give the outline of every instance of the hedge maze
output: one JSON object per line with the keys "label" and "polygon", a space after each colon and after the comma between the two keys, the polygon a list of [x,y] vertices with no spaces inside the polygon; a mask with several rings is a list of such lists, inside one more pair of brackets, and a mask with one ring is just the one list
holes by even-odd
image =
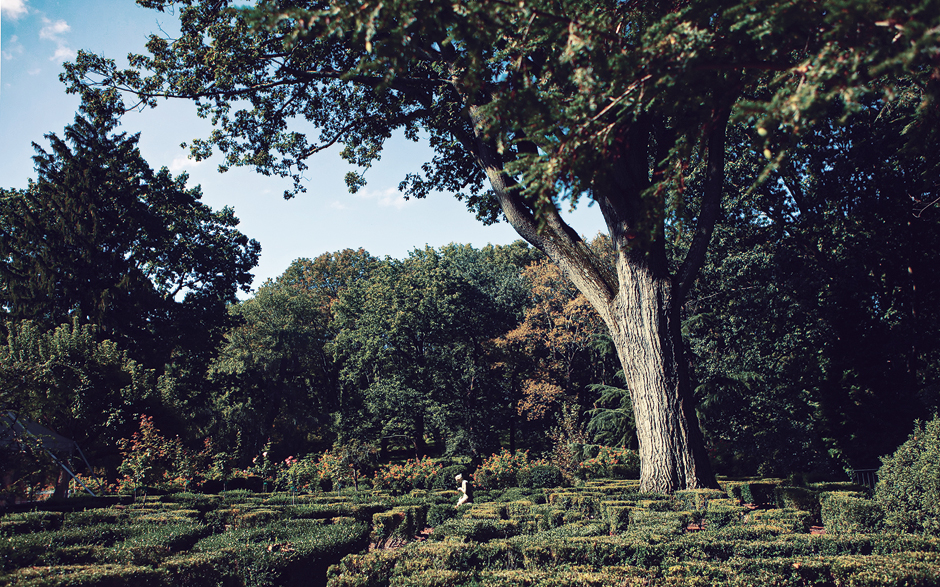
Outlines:
{"label": "hedge maze", "polygon": [[640,494],[636,480],[592,480],[578,487],[477,491],[475,502],[455,510],[456,490],[416,490],[401,496],[379,491],[301,495],[225,492],[219,495],[175,494],[118,504],[67,511],[8,512],[0,520],[0,586],[272,586],[329,585],[333,587],[372,586],[441,586],[728,585],[918,586],[940,584],[940,540],[932,536],[881,531],[881,516],[863,488],[842,484],[788,488],[779,480],[725,481],[722,490],[682,491],[670,496]]}

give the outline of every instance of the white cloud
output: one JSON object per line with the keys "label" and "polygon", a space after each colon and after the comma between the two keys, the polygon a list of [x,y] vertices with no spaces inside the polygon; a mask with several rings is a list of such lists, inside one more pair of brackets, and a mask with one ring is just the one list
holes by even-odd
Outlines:
{"label": "white cloud", "polygon": [[54,22],[43,16],[43,22],[45,26],[39,31],[40,38],[57,41],[61,40],[60,37],[63,33],[69,32],[71,27],[63,20],[59,20]]}
{"label": "white cloud", "polygon": [[385,188],[387,189],[377,191],[366,189],[360,190],[356,195],[358,198],[376,201],[380,207],[392,207],[401,209],[415,202],[405,199],[402,194],[395,188]]}
{"label": "white cloud", "polygon": [[64,61],[72,58],[76,55],[75,51],[71,49],[66,41],[63,37],[65,33],[69,32],[71,28],[65,20],[58,20],[54,22],[44,16],[42,19],[44,25],[39,34],[41,39],[53,41],[56,45],[56,49],[54,55],[50,57],[50,61]]}
{"label": "white cloud", "polygon": [[171,172],[178,173],[183,170],[192,169],[205,163],[205,160],[199,161],[194,160],[185,155],[179,155],[173,159],[168,167]]}
{"label": "white cloud", "polygon": [[5,50],[0,51],[3,59],[7,60],[11,59],[15,56],[23,53],[24,49],[23,44],[19,43],[18,36],[14,35],[8,40]]}
{"label": "white cloud", "polygon": [[0,13],[4,17],[15,20],[27,13],[28,9],[24,0],[0,0]]}
{"label": "white cloud", "polygon": [[349,209],[349,207],[341,202],[339,201],[332,201],[329,206],[331,209],[340,210],[345,210]]}
{"label": "white cloud", "polygon": [[58,46],[53,56],[48,59],[51,61],[65,61],[74,58],[76,55],[75,51],[66,46],[62,45],[63,46]]}

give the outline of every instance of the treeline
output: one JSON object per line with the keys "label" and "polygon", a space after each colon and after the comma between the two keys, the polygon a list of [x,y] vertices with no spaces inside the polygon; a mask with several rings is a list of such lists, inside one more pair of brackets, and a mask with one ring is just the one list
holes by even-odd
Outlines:
{"label": "treeline", "polygon": [[[525,243],[476,249],[465,244],[415,250],[405,259],[377,258],[362,250],[344,250],[300,259],[241,302],[235,293],[247,290],[261,247],[238,231],[233,210],[213,211],[200,202],[199,188],[186,188],[186,177],[152,170],[137,150],[137,137],[115,133],[116,120],[93,120],[81,113],[62,138],[49,134],[49,152],[37,145],[36,178],[27,188],[0,193],[0,301],[4,314],[0,352],[0,407],[27,416],[77,441],[95,464],[116,468],[118,440],[131,437],[145,413],[165,435],[198,449],[210,437],[215,450],[242,464],[267,451],[276,459],[328,450],[335,445],[367,442],[388,457],[435,454],[482,459],[502,448],[547,451],[561,443],[635,447],[632,408],[620,378],[621,365],[598,315],[558,269]],[[901,157],[896,130],[873,108],[857,115],[850,126],[833,125],[793,152],[790,171],[751,190],[729,190],[709,258],[681,313],[706,443],[719,473],[764,475],[871,468],[903,441],[916,418],[926,419],[938,406],[940,301],[938,213],[915,159]],[[762,164],[740,141],[730,143],[729,185],[748,185]],[[672,251],[685,247],[694,234],[693,211],[679,209],[665,236]],[[598,257],[612,259],[610,240],[598,235],[590,244]]]}

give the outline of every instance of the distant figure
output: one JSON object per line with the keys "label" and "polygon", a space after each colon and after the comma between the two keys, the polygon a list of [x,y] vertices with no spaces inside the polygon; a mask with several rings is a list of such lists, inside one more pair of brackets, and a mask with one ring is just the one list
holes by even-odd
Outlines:
{"label": "distant figure", "polygon": [[463,494],[459,499],[455,507],[458,508],[464,504],[472,501],[472,488],[469,482],[463,478],[462,474],[457,474],[455,479],[458,484],[458,488]]}

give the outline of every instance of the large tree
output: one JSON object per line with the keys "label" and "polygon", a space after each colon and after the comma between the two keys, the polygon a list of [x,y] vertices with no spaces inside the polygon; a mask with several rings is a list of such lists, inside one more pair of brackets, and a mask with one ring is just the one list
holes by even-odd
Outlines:
{"label": "large tree", "polygon": [[[208,156],[214,145],[226,153],[226,165],[254,165],[262,172],[293,176],[299,191],[307,157],[340,142],[346,159],[365,168],[380,155],[384,142],[399,128],[408,138],[428,140],[436,156],[401,184],[406,193],[419,198],[437,189],[455,192],[486,222],[502,217],[561,268],[601,316],[620,356],[637,421],[643,491],[662,491],[715,485],[697,422],[680,329],[679,307],[701,268],[719,211],[724,183],[726,128],[732,116],[745,121],[770,165],[811,125],[820,105],[873,91],[888,101],[894,95],[886,76],[910,75],[920,82],[910,90],[924,97],[909,136],[936,128],[936,42],[940,9],[936,0],[906,6],[847,0],[780,2],[526,0],[522,1],[434,2],[411,0],[349,2],[262,2],[252,11],[235,10],[228,1],[141,1],[161,11],[180,3],[181,34],[176,38],[151,37],[148,55],[132,56],[130,70],[121,71],[109,60],[82,52],[66,74],[72,88],[109,107],[122,107],[115,97],[124,90],[146,105],[168,96],[196,99],[200,114],[211,116],[218,129],[192,145],[196,157]],[[588,196],[603,213],[617,255],[614,272],[601,262],[558,212],[562,200],[576,201]],[[672,210],[683,208],[687,199],[694,203],[695,233],[681,262],[669,264],[663,235]],[[684,180],[701,161],[703,176],[696,191]],[[311,141],[300,129],[314,126],[322,133]],[[354,190],[364,179],[354,172],[347,179]]]}
{"label": "large tree", "polygon": [[329,416],[337,411],[339,400],[338,369],[328,348],[337,333],[332,323],[333,308],[341,293],[358,282],[367,280],[380,261],[363,250],[346,249],[333,253],[325,253],[313,259],[303,258],[293,261],[282,275],[263,284],[251,298],[230,306],[230,311],[241,323],[227,332],[218,356],[211,366],[209,376],[217,387],[217,394],[210,406],[217,430],[231,440],[237,432],[242,435],[242,446],[255,455],[268,440],[276,451],[282,448],[297,453],[303,447],[323,449],[335,440]]}
{"label": "large tree", "polygon": [[487,247],[481,251],[465,245],[448,245],[439,251],[429,248],[414,251],[402,261],[387,259],[369,277],[346,290],[334,306],[337,334],[332,344],[343,384],[342,435],[377,436],[388,439],[405,438],[419,452],[425,450],[425,436],[434,437],[451,454],[468,454],[480,457],[497,448],[499,435],[510,427],[513,391],[500,371],[493,369],[492,340],[516,324],[526,301],[525,288],[517,261],[528,257],[524,242],[504,247]]}
{"label": "large tree", "polygon": [[[751,193],[725,199],[729,219],[717,230],[711,258],[686,305],[688,328],[704,402],[703,426],[728,458],[728,473],[780,473],[800,470],[877,468],[880,456],[891,453],[902,441],[913,420],[937,409],[938,323],[940,232],[940,188],[935,175],[923,173],[940,162],[940,146],[936,139],[905,148],[902,129],[908,104],[865,100],[861,109],[848,115],[847,125],[838,122],[847,112],[835,105],[828,120],[819,121],[812,136],[792,150],[770,180]],[[748,177],[760,162],[745,156],[729,168],[729,176]]]}
{"label": "large tree", "polygon": [[173,177],[165,167],[155,172],[138,152],[138,137],[115,132],[120,120],[112,117],[94,117],[83,111],[66,129],[63,137],[48,133],[49,151],[34,143],[37,178],[25,189],[0,191],[0,304],[11,318],[40,320],[47,329],[75,319],[100,326],[100,330],[149,367],[161,369],[175,356],[188,356],[204,366],[227,324],[226,304],[233,302],[238,289],[248,290],[261,247],[236,229],[238,221],[230,207],[215,212],[201,202],[200,188],[186,188],[186,174]]}

